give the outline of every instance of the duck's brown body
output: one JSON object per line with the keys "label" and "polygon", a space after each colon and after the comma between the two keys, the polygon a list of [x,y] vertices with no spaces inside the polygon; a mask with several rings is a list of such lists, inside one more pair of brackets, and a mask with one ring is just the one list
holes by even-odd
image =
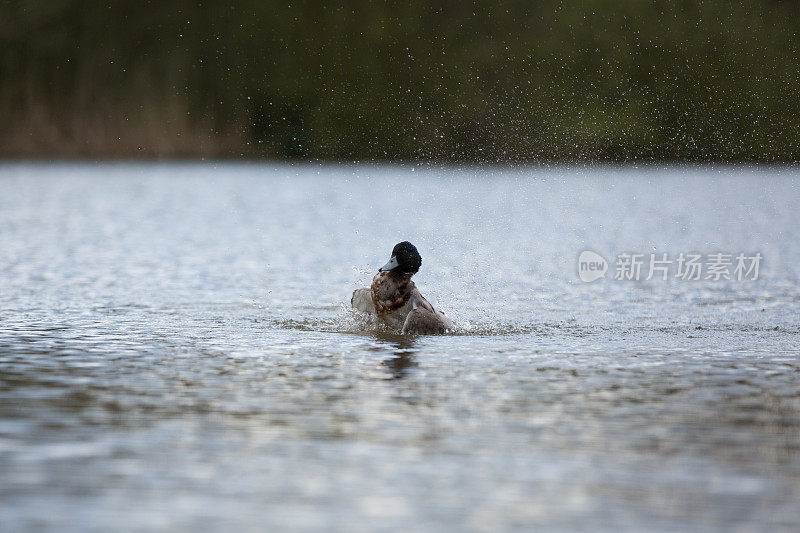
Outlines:
{"label": "duck's brown body", "polygon": [[455,323],[433,307],[421,294],[411,279],[413,274],[405,274],[392,271],[383,271],[376,274],[370,288],[356,289],[351,300],[351,305],[360,311],[374,315],[392,329],[398,330],[403,334],[442,334],[455,330]]}
{"label": "duck's brown body", "polygon": [[371,296],[376,315],[381,319],[385,319],[395,312],[404,308],[415,293],[420,294],[412,280],[411,282],[411,275],[405,274],[395,274],[391,271],[380,272],[374,276],[370,289]]}

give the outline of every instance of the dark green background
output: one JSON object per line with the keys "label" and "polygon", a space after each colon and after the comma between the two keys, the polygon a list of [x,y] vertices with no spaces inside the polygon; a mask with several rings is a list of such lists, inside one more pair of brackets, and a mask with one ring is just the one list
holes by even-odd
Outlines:
{"label": "dark green background", "polygon": [[595,160],[608,161],[746,161],[791,162],[800,160],[800,58],[799,49],[800,7],[797,2],[758,1],[652,2],[627,1],[541,2],[341,2],[325,6],[320,2],[273,3],[261,1],[185,3],[116,1],[42,0],[2,3],[0,23],[0,92],[0,155],[8,157],[252,157],[336,160],[425,160],[503,162]]}

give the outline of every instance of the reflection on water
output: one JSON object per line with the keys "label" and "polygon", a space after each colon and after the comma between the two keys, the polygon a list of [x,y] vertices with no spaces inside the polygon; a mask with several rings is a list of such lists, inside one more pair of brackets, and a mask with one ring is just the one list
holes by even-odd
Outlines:
{"label": "reflection on water", "polygon": [[[800,520],[800,362],[799,356],[800,246],[790,235],[799,222],[796,172],[786,171],[631,170],[555,171],[426,170],[239,165],[73,165],[0,166],[0,502],[0,530],[169,529],[448,529],[796,530]],[[746,284],[576,282],[575,257],[586,247],[605,252],[629,250],[759,250],[765,257],[764,279]],[[464,326],[457,336],[412,337],[391,334],[345,309],[352,289],[366,284],[392,244],[407,237],[420,248],[424,262],[416,283],[430,300]]]}
{"label": "reflection on water", "polygon": [[419,366],[415,361],[414,356],[416,352],[414,345],[417,338],[405,335],[399,335],[384,333],[376,333],[375,335],[377,340],[381,340],[391,345],[393,349],[393,353],[391,357],[382,362],[391,370],[393,377],[398,379],[404,377],[412,368]]}

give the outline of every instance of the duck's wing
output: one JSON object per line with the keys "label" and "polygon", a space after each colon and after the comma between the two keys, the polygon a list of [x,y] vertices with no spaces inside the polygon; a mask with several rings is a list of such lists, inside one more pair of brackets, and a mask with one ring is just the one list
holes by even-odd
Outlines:
{"label": "duck's wing", "polygon": [[408,313],[401,332],[403,334],[444,334],[455,330],[455,323],[440,312],[434,310],[429,306],[417,306]]}
{"label": "duck's wing", "polygon": [[351,300],[351,306],[360,311],[368,314],[375,315],[375,311],[370,288],[361,288],[354,291]]}

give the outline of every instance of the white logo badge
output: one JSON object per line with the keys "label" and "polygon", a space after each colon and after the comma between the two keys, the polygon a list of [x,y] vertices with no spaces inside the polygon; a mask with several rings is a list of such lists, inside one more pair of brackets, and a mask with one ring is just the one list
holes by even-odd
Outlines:
{"label": "white logo badge", "polygon": [[608,269],[608,264],[604,257],[595,252],[589,250],[585,250],[579,255],[578,262],[578,274],[581,281],[589,283],[605,276]]}

